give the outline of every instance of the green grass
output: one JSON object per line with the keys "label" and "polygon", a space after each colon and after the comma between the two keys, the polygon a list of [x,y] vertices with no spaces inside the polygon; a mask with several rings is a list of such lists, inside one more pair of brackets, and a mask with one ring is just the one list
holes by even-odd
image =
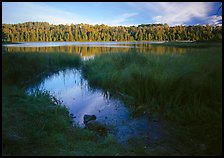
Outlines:
{"label": "green grass", "polygon": [[39,92],[34,95],[28,96],[23,90],[13,86],[5,86],[3,90],[2,101],[2,124],[2,154],[7,156],[12,155],[27,155],[31,156],[44,155],[84,155],[108,155],[125,154],[125,150],[120,145],[116,143],[115,138],[109,135],[104,139],[99,141],[96,134],[86,129],[82,129],[77,127],[73,127],[71,123],[72,119],[69,117],[67,108],[59,104],[55,104],[52,100],[54,98],[46,92]]}
{"label": "green grass", "polygon": [[[188,53],[182,54],[175,54],[169,53],[161,55],[142,53],[137,53],[134,51],[127,53],[121,53],[105,54],[100,56],[96,56],[93,60],[84,63],[83,68],[85,76],[90,82],[91,85],[109,91],[115,95],[120,96],[130,108],[135,116],[145,113],[150,117],[153,112],[159,112],[162,119],[171,122],[177,123],[177,127],[182,128],[183,136],[187,140],[190,136],[202,143],[206,145],[205,155],[221,155],[221,129],[221,114],[222,110],[221,95],[222,78],[221,74],[222,70],[222,54],[221,47],[210,47],[205,49],[189,49]],[[188,131],[184,131],[184,129],[188,129]]]}
{"label": "green grass", "polygon": [[178,41],[180,42],[176,41],[170,41],[163,43],[153,43],[150,45],[155,45],[168,46],[173,47],[188,48],[202,48],[217,47],[221,47],[222,45],[222,41],[208,40],[210,41],[189,41],[184,42]]}
{"label": "green grass", "polygon": [[25,88],[32,82],[23,82],[31,80],[34,83],[42,79],[51,73],[63,68],[72,67],[78,67],[80,63],[80,59],[76,54],[56,53],[14,53],[2,52],[2,73],[3,77],[2,84],[2,146],[2,154],[8,156],[13,155],[27,155],[31,156],[44,155],[115,155],[119,153],[119,155],[126,155],[128,154],[124,148],[116,142],[113,136],[109,135],[104,139],[99,139],[96,133],[88,130],[72,126],[71,119],[67,108],[60,103],[59,101],[55,102],[55,98],[47,92],[41,92],[37,91],[35,94],[29,95],[25,92]]}
{"label": "green grass", "polygon": [[[104,54],[82,64],[85,76],[93,87],[97,87],[105,90],[109,90],[112,94],[121,98],[129,107],[133,111],[133,115],[138,116],[146,113],[151,120],[151,113],[159,112],[161,119],[172,123],[167,128],[170,132],[173,139],[179,140],[178,146],[184,145],[184,148],[188,146],[193,148],[191,152],[184,155],[197,155],[199,146],[193,147],[195,144],[188,144],[186,140],[193,139],[193,142],[198,142],[205,145],[206,149],[203,155],[221,155],[221,144],[222,140],[221,129],[221,114],[222,110],[221,95],[222,75],[221,77],[222,55],[220,46],[215,46],[197,49],[189,49],[189,52],[185,54],[178,54],[168,53],[161,55],[134,52],[124,53]],[[3,86],[2,91],[2,151],[3,155],[168,155],[173,154],[159,146],[153,150],[145,149],[143,144],[138,141],[133,140],[134,145],[130,148],[124,148],[118,144],[113,136],[109,135],[104,139],[98,139],[96,134],[88,130],[71,126],[71,119],[68,114],[68,110],[63,106],[52,101],[53,97],[46,92],[38,92],[34,95],[29,96],[25,92],[25,88],[31,84],[39,82],[45,77],[56,71],[69,67],[79,67],[81,60],[77,55],[64,53],[10,53],[2,51],[2,82]]]}
{"label": "green grass", "polygon": [[57,70],[69,67],[77,67],[79,66],[81,61],[80,57],[74,54],[68,53],[64,53],[58,52],[52,53],[30,52],[32,53],[26,52],[27,53],[21,52],[11,52],[3,51],[2,54],[2,83],[10,85],[27,86],[34,83],[34,81],[40,81],[43,77],[48,75],[53,72],[56,72]]}

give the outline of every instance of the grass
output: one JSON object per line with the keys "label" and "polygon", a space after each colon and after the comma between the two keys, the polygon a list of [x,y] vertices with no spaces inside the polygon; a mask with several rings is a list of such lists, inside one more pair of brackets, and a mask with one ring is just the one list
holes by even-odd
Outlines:
{"label": "grass", "polygon": [[222,41],[210,40],[208,41],[185,41],[187,42],[178,41],[180,42],[176,41],[170,41],[163,43],[152,43],[152,45],[157,45],[168,46],[172,47],[187,48],[202,48],[217,47],[221,47],[222,45]]}
{"label": "grass", "polygon": [[32,52],[33,53],[25,52],[27,53],[21,52],[11,52],[3,51],[2,54],[2,83],[10,85],[27,86],[30,84],[33,84],[35,80],[40,81],[44,76],[48,75],[53,72],[56,72],[57,70],[69,67],[77,67],[80,65],[81,61],[80,57],[76,55],[68,53],[64,53],[58,52],[54,53],[50,53]]}
{"label": "grass", "polygon": [[[205,155],[221,155],[221,142],[222,138],[221,131],[222,131],[221,124],[222,120],[221,115],[222,110],[221,95],[222,78],[221,74],[222,70],[221,47],[209,47],[205,49],[189,49],[189,52],[184,54],[173,54],[169,53],[161,55],[142,53],[137,53],[134,51],[127,53],[121,53],[105,54],[100,56],[96,56],[93,60],[84,63],[83,70],[85,77],[89,80],[91,85],[108,91],[124,100],[127,105],[133,110],[133,114],[137,116],[146,113],[150,119],[152,113],[159,112],[159,113],[163,120],[176,123],[179,129],[183,129],[182,133],[185,140],[189,139],[189,136],[206,145]],[[183,130],[188,129],[188,131]]]}
{"label": "grass", "polygon": [[34,95],[29,96],[22,90],[17,87],[12,86],[8,87],[4,87],[2,99],[3,103],[2,110],[2,128],[2,155],[13,156],[18,155],[28,156],[58,155],[82,155],[114,155],[118,153],[124,154],[125,150],[120,145],[116,143],[115,138],[109,135],[104,139],[100,141],[95,133],[88,130],[72,126],[71,122],[72,120],[68,114],[68,110],[63,106],[52,101],[53,97],[46,92],[38,92]]}
{"label": "grass", "polygon": [[[108,135],[105,139],[98,139],[96,134],[88,130],[72,126],[68,111],[63,105],[54,102],[55,98],[50,95],[46,92],[38,92],[34,95],[29,96],[25,92],[25,88],[31,84],[39,82],[45,77],[56,71],[69,67],[78,67],[82,64],[83,71],[90,84],[95,87],[110,91],[114,95],[120,97],[130,108],[133,112],[133,116],[138,116],[144,113],[151,119],[152,113],[156,112],[160,114],[161,119],[169,122],[172,126],[167,126],[172,138],[179,140],[179,145],[185,144],[185,147],[190,146],[193,148],[191,152],[185,155],[198,155],[199,145],[205,146],[204,155],[221,155],[222,150],[221,145],[222,136],[221,117],[222,108],[221,97],[221,89],[222,81],[221,72],[222,58],[221,49],[220,45],[197,49],[189,49],[189,53],[181,54],[166,53],[162,55],[132,52],[126,53],[122,53],[104,54],[96,57],[92,60],[82,63],[79,57],[75,54],[57,53],[28,53],[2,52],[2,139],[2,150],[3,155],[111,155],[168,155],[171,153],[159,147],[154,150],[145,149],[143,144],[137,140],[133,140],[134,145],[130,148],[125,148],[117,143],[115,139],[112,135]],[[193,142],[199,142],[196,146],[186,143],[188,139],[193,139]]]}
{"label": "grass", "polygon": [[76,54],[56,53],[14,53],[2,52],[2,86],[2,139],[2,154],[7,156],[14,155],[27,155],[31,156],[44,155],[115,155],[119,153],[119,155],[128,154],[124,148],[116,142],[114,137],[111,135],[106,136],[105,139],[99,139],[96,133],[93,132],[86,129],[79,128],[72,125],[72,120],[69,115],[68,109],[47,92],[41,92],[37,91],[34,95],[29,95],[24,91],[30,82],[23,82],[31,80],[32,82],[39,81],[51,73],[57,70],[69,67],[78,67],[80,63],[80,59]]}

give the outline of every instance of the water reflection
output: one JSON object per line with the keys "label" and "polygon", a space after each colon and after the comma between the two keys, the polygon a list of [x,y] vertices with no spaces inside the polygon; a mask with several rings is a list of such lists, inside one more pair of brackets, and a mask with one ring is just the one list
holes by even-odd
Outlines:
{"label": "water reflection", "polygon": [[79,54],[82,58],[87,59],[92,58],[96,55],[103,54],[101,53],[118,52],[126,52],[130,51],[134,49],[138,52],[151,53],[161,54],[170,53],[174,53],[181,54],[186,52],[186,48],[171,47],[167,47],[159,45],[150,45],[150,43],[144,42],[128,42],[124,43],[120,42],[118,45],[118,43],[110,42],[102,43],[104,42],[93,42],[91,45],[90,41],[88,44],[76,44],[78,43],[71,45],[58,45],[54,44],[54,47],[50,44],[46,46],[46,44],[42,45],[40,44],[44,43],[37,42],[36,45],[39,43],[40,47],[30,47],[34,45],[32,44],[27,46],[18,44],[17,43],[16,47],[10,46],[4,46],[4,49],[9,52],[51,52],[74,53]]}
{"label": "water reflection", "polygon": [[108,92],[104,93],[105,92],[95,89],[95,90],[89,87],[87,80],[83,79],[80,71],[75,69],[67,69],[63,71],[60,71],[49,77],[39,84],[29,88],[27,92],[31,93],[37,89],[41,90],[46,90],[48,91],[57,98],[62,101],[64,105],[68,108],[70,112],[76,116],[75,121],[79,126],[84,126],[83,122],[83,118],[85,114],[94,114],[97,116],[97,120],[101,121],[106,124],[115,125],[119,124],[122,120],[126,120],[129,114],[127,110],[121,101],[115,99],[109,98],[110,94]]}
{"label": "water reflection", "polygon": [[26,90],[30,94],[37,90],[47,90],[64,104],[68,108],[69,112],[75,116],[74,120],[75,124],[81,127],[84,127],[83,118],[85,114],[96,115],[98,121],[104,124],[109,125],[114,127],[111,132],[117,137],[119,142],[124,143],[131,137],[137,136],[142,137],[148,135],[150,132],[150,128],[149,123],[145,116],[137,118],[131,118],[129,110],[125,106],[121,101],[117,99],[111,98],[109,92],[104,92],[97,89],[93,89],[88,85],[88,81],[83,78],[80,70],[74,69],[67,69],[51,75],[45,79],[38,85],[34,85]]}

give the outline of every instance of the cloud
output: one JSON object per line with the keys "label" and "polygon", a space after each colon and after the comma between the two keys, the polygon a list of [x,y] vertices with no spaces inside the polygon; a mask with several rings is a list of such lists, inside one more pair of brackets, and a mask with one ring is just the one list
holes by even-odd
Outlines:
{"label": "cloud", "polygon": [[125,26],[129,26],[130,24],[127,25],[123,24],[125,22],[129,20],[130,20],[130,18],[135,16],[138,14],[136,13],[126,13],[122,14],[117,17],[113,19],[106,20],[99,22],[95,22],[96,24],[100,24],[99,23],[108,25],[113,26],[118,26],[120,25]]}
{"label": "cloud", "polygon": [[[122,26],[138,25],[144,23],[166,23],[171,26],[176,25],[180,25],[196,23],[219,24],[223,16],[211,16],[211,12],[213,8],[215,3],[211,2],[143,2],[107,3],[94,3],[90,6],[85,3],[81,4],[83,5],[74,3],[74,10],[71,11],[65,10],[65,7],[57,8],[53,7],[50,3],[36,2],[3,2],[2,13],[3,14],[2,19],[3,23],[18,23],[30,21],[37,21],[48,22],[51,24],[77,24],[81,23],[94,24],[104,24],[112,26],[124,25]],[[80,9],[87,7],[85,13]]]}
{"label": "cloud", "polygon": [[212,7],[212,3],[208,2],[154,2],[134,3],[133,2],[128,4],[130,5],[140,10],[140,9],[144,11],[147,16],[153,20],[153,23],[160,23],[158,22],[166,23],[172,26],[172,25],[179,24],[184,24],[191,21],[193,18],[196,19],[205,19],[208,17],[208,13],[211,11]]}
{"label": "cloud", "polygon": [[208,17],[208,24],[211,25],[220,25],[222,20],[222,16],[213,15],[213,16]]}
{"label": "cloud", "polygon": [[161,22],[163,18],[163,16],[156,16],[154,18],[153,16],[153,20],[156,22],[154,23],[163,23]]}
{"label": "cloud", "polygon": [[[103,24],[116,26],[117,25],[121,25],[129,20],[133,17],[137,15],[137,13],[128,13],[128,12],[118,15],[114,18],[109,18],[99,21],[95,20],[95,18],[89,19],[85,17],[85,15],[76,14],[75,11],[71,12],[64,10],[52,7],[50,4],[43,3],[29,2],[15,2],[11,3],[6,2],[5,4],[4,2],[3,13],[3,22],[6,23],[11,23],[11,20],[14,19],[15,23],[18,23],[30,21],[35,21],[48,22],[51,24],[72,24],[70,23],[77,24],[81,23],[94,24]],[[98,6],[102,4],[101,3],[97,3],[94,5]]]}
{"label": "cloud", "polygon": [[108,24],[113,25],[120,25],[124,22],[131,18],[132,17],[136,16],[138,14],[136,13],[126,13],[121,15],[115,19],[112,19],[110,23],[110,21],[108,21]]}
{"label": "cloud", "polygon": [[15,2],[13,3],[5,3],[5,7],[6,6],[4,13],[3,11],[3,22],[6,21],[6,22],[11,19],[5,19],[5,18],[4,14],[8,14],[10,18],[17,19],[17,20],[25,22],[30,21],[44,21],[48,22],[52,24],[57,24],[76,23],[87,23],[91,20],[89,20],[79,15],[62,10],[58,9],[56,9],[46,4],[33,2]]}

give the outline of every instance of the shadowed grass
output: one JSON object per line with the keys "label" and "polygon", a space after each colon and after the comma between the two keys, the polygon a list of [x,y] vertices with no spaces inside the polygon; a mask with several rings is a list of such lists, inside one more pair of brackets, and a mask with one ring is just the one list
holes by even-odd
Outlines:
{"label": "shadowed grass", "polygon": [[[97,134],[88,130],[72,126],[72,120],[69,116],[68,109],[64,106],[52,96],[45,92],[36,91],[36,93],[32,95],[25,94],[25,89],[30,83],[34,84],[35,80],[39,81],[44,77],[57,70],[69,67],[78,67],[80,63],[80,59],[76,54],[56,53],[12,53],[2,52],[2,76],[3,74],[2,100],[2,154],[8,156],[13,155],[28,155],[30,156],[45,155],[115,155],[119,153],[121,155],[129,155],[115,140],[115,138],[109,135],[104,139],[98,140]],[[23,82],[29,80],[32,82]]]}
{"label": "shadowed grass", "polygon": [[5,86],[3,90],[2,103],[3,101],[2,108],[2,128],[2,147],[3,155],[43,155],[106,155],[125,154],[125,150],[120,145],[116,143],[115,138],[109,135],[104,139],[100,141],[97,138],[96,134],[86,129],[82,129],[77,127],[73,127],[71,123],[72,119],[68,116],[68,111],[65,106],[55,104],[52,100],[53,98],[46,92],[39,92],[34,95],[29,96],[22,90],[12,86],[9,87]]}
{"label": "shadowed grass", "polygon": [[[85,75],[92,85],[107,90],[123,99],[136,116],[146,113],[150,119],[153,112],[158,112],[163,119],[171,122],[175,122],[177,126],[168,127],[172,137],[177,139],[184,145],[186,140],[192,139],[196,142],[200,142],[189,155],[198,155],[197,152],[203,148],[204,155],[221,155],[221,142],[222,138],[221,133],[221,84],[222,86],[221,67],[222,61],[221,47],[210,47],[206,49],[196,49],[181,55],[169,53],[162,55],[138,53],[134,52],[109,54],[98,56],[94,59],[83,64],[83,68]],[[113,137],[109,134],[104,140],[98,140],[95,134],[87,130],[71,126],[71,120],[65,107],[56,104],[52,102],[52,96],[44,92],[40,92],[35,95],[29,96],[20,87],[26,87],[29,81],[39,81],[44,77],[57,70],[71,66],[78,66],[80,62],[77,56],[63,53],[59,54],[47,53],[23,53],[19,54],[15,53],[10,54],[3,51],[2,58],[2,81],[3,85],[2,106],[2,135],[3,141],[2,143],[3,155],[167,155],[171,153],[164,149],[146,150],[143,144],[134,141],[133,149],[125,149],[118,145]]]}
{"label": "shadowed grass", "polygon": [[119,95],[130,107],[135,115],[147,114],[150,119],[152,112],[159,112],[161,117],[165,120],[171,121],[180,125],[180,128],[188,127],[190,135],[184,136],[185,132],[183,131],[183,136],[186,140],[190,136],[206,145],[205,154],[210,155],[221,155],[221,113],[222,109],[221,98],[221,88],[222,84],[221,67],[222,62],[221,55],[221,47],[210,47],[205,49],[189,49],[188,53],[179,55],[180,54],[171,54],[167,53],[162,55],[138,53],[134,51],[127,53],[116,53],[97,56],[92,60],[85,63],[84,62],[83,69],[85,76],[90,82],[91,86],[101,87],[102,89],[110,91],[113,95]]}
{"label": "shadowed grass", "polygon": [[189,48],[202,48],[217,47],[221,47],[222,45],[222,41],[210,40],[208,41],[184,41],[186,42],[178,41],[170,41],[163,43],[153,43],[150,45],[158,45],[167,46],[174,47]]}
{"label": "shadowed grass", "polygon": [[43,76],[64,68],[71,67],[77,67],[79,66],[81,61],[80,57],[74,54],[68,53],[62,53],[58,52],[54,53],[48,53],[34,52],[30,53],[18,52],[14,52],[8,53],[10,52],[3,51],[2,54],[2,83],[4,83],[10,85],[27,86],[28,82],[31,81],[33,85],[34,80],[40,80]]}

